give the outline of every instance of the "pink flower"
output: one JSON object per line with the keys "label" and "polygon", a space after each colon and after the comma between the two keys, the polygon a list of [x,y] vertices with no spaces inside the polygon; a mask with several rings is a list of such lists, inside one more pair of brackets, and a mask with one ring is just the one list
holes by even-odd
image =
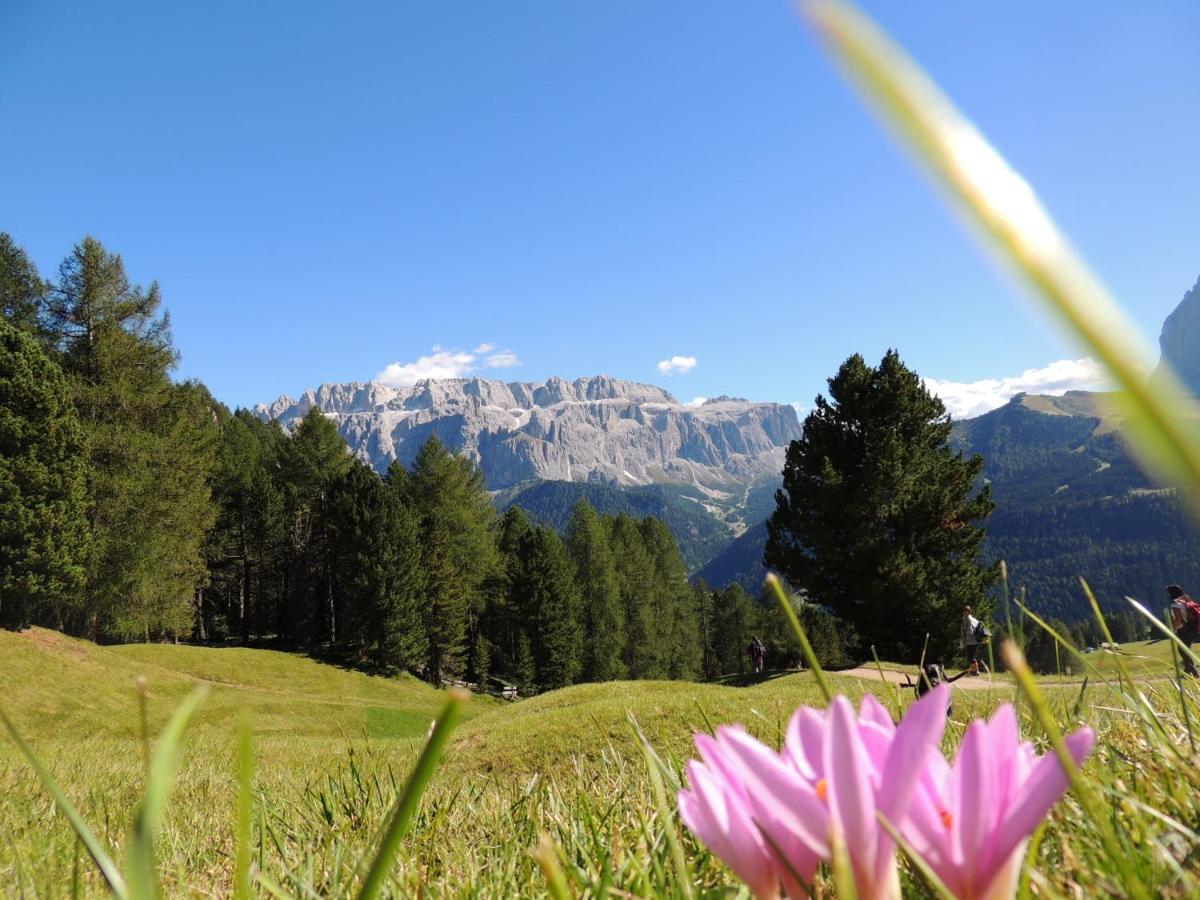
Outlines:
{"label": "pink flower", "polygon": [[[738,778],[730,776],[730,766],[725,749],[720,741],[704,734],[696,734],[695,740],[702,761],[688,761],[687,772],[690,788],[679,791],[678,806],[683,823],[744,881],[759,900],[774,900],[780,893],[780,874],[772,853],[754,822],[745,786]],[[731,733],[734,729],[720,729],[722,736]],[[812,867],[815,872],[815,857]]]}
{"label": "pink flower", "polygon": [[[896,823],[902,819],[929,756],[935,749],[944,727],[949,687],[942,685],[912,706],[898,728],[873,696],[865,696],[858,717],[845,697],[836,697],[827,712],[803,707],[790,720],[783,753],[776,753],[740,729],[720,728],[715,739],[699,734],[696,741],[705,765],[689,764],[690,791],[680,792],[679,803],[684,822],[761,897],[775,897],[780,886],[792,897],[803,896],[820,860],[831,859],[830,835],[836,830],[846,845],[861,900],[900,897],[894,843],[878,822],[877,811]],[[754,839],[746,837],[747,823]]]}
{"label": "pink flower", "polygon": [[[968,728],[952,767],[939,753],[931,756],[901,829],[904,837],[959,900],[997,900],[1014,897],[1027,839],[1069,787],[1067,774],[1053,752],[1037,758],[1030,743],[1020,741],[1016,717],[1011,705],[1004,705],[988,721],[976,720]],[[1083,764],[1094,746],[1094,731],[1084,727],[1066,738],[1067,747],[1078,766]]]}

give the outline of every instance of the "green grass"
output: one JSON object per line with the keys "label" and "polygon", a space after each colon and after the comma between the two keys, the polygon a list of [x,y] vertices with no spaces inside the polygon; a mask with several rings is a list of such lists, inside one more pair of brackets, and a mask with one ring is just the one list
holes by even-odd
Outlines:
{"label": "green grass", "polygon": [[[152,732],[199,682],[210,690],[190,729],[157,851],[165,892],[171,896],[223,896],[233,889],[238,716],[248,709],[256,733],[251,855],[254,869],[294,895],[342,893],[364,875],[357,861],[369,857],[444,694],[410,678],[386,679],[346,671],[296,655],[269,651],[158,645],[102,647],[37,629],[19,636],[0,631],[3,705],[94,829],[120,859],[145,782],[135,679],[146,677]],[[717,724],[739,722],[766,742],[776,745],[795,706],[821,702],[811,673],[793,673],[742,686],[647,682],[575,686],[511,705],[474,697],[402,845],[388,884],[392,896],[545,896],[545,879],[530,851],[547,834],[559,854],[566,880],[576,892],[597,896],[618,889],[637,896],[672,896],[679,886],[640,747],[626,718],[631,713],[675,774],[691,752],[691,734]],[[1143,858],[1138,875],[1170,896],[1200,887],[1191,876],[1178,876],[1166,856],[1186,870],[1200,862],[1191,834],[1200,828],[1195,766],[1148,740],[1127,697],[1098,683],[1097,673],[1084,695],[1078,682],[1046,688],[1052,714],[1067,729],[1084,718],[1101,731],[1101,745],[1085,773],[1101,789],[1123,837]],[[27,764],[5,743],[0,743],[0,881],[13,893],[57,898],[72,881],[76,850],[72,832]],[[1072,797],[1057,809],[1030,875],[1044,894],[1102,896],[1119,890],[1095,825]],[[946,746],[954,747],[969,719],[1017,696],[1010,682],[997,678],[991,690],[958,691]],[[1150,677],[1142,686],[1171,740],[1187,754],[1188,739],[1174,682]],[[701,890],[736,887],[736,879],[686,834],[681,834],[690,877]],[[874,680],[830,674],[832,688],[855,699],[875,691],[890,709],[912,697]],[[84,894],[100,894],[102,886],[85,856],[81,864]],[[1024,728],[1037,741],[1042,732],[1025,701],[1018,702]],[[921,897],[921,887],[905,872],[909,892]]]}

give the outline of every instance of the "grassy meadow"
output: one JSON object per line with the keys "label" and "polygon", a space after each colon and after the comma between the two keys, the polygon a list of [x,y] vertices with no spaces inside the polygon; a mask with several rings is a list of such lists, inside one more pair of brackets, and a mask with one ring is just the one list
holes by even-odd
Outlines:
{"label": "grassy meadow", "polygon": [[[262,895],[313,896],[352,892],[444,695],[411,678],[386,679],[347,671],[297,655],[263,650],[160,645],[98,646],[37,628],[18,635],[0,631],[3,708],[119,861],[145,780],[138,679],[144,677],[148,726],[154,735],[176,705],[202,682],[209,691],[185,737],[183,757],[155,852],[167,896],[226,896],[233,890],[237,728],[244,710],[252,719],[255,741],[252,853]],[[678,776],[694,731],[734,721],[775,745],[794,706],[821,701],[811,673],[791,673],[743,686],[650,682],[583,685],[512,703],[473,697],[398,856],[387,889],[392,896],[502,897],[546,895],[546,882],[530,851],[547,834],[556,848],[571,891],[578,896],[682,896],[665,837],[678,823],[657,812],[645,758],[627,717],[631,713],[666,763],[669,778]],[[1084,773],[1130,856],[1118,862],[1104,846],[1101,831],[1073,795],[1060,804],[1031,856],[1027,884],[1031,896],[1123,895],[1118,864],[1133,865],[1154,896],[1196,896],[1200,837],[1200,783],[1188,731],[1200,725],[1194,687],[1185,702],[1167,672],[1169,657],[1153,661],[1143,648],[1129,648],[1139,692],[1120,689],[1117,674],[1094,673],[1089,683],[1051,684],[1045,690],[1050,712],[1064,729],[1085,721],[1098,729],[1102,741]],[[8,741],[0,747],[0,883],[11,896],[101,895],[104,885],[31,768]],[[947,745],[956,745],[968,720],[1018,696],[1010,680],[998,677],[987,687],[957,691]],[[738,880],[682,831],[691,880],[701,896],[738,896]],[[879,679],[830,675],[834,689],[856,699],[871,690],[892,710],[910,699]],[[1018,701],[1024,730],[1036,740],[1044,733],[1027,702]],[[906,895],[931,895],[918,876],[906,869]]]}

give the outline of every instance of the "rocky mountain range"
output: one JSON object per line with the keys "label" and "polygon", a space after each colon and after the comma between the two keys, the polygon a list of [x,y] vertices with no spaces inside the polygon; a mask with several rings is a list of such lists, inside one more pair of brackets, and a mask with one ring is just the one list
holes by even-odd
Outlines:
{"label": "rocky mountain range", "polygon": [[315,406],[335,420],[354,453],[383,472],[394,459],[409,464],[430,434],[477,462],[494,492],[531,482],[552,481],[596,483],[617,486],[678,485],[699,491],[696,501],[724,514],[737,507],[756,483],[779,475],[786,445],[801,434],[801,426],[793,406],[721,397],[697,405],[683,404],[663,388],[600,376],[567,381],[556,377],[542,382],[505,382],[481,378],[428,380],[401,389],[376,382],[323,385],[294,399],[286,396],[254,410],[263,419],[276,419],[288,430]]}

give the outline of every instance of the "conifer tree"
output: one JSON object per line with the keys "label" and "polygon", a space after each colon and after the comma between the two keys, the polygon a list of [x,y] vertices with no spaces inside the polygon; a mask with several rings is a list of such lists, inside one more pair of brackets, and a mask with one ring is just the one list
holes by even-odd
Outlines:
{"label": "conifer tree", "polygon": [[0,319],[0,627],[20,629],[38,620],[63,629],[69,611],[79,607],[90,535],[85,514],[86,488],[83,455],[83,434],[71,398],[71,389],[64,375],[35,342],[32,336]]}
{"label": "conifer tree", "polygon": [[87,581],[88,633],[135,637],[190,633],[194,588],[203,575],[203,537],[215,513],[208,492],[208,477],[214,462],[215,421],[211,400],[197,385],[173,385],[168,375],[175,362],[168,316],[159,312],[161,300],[157,283],[146,290],[130,285],[120,257],[107,253],[97,240],[85,238],[59,268],[59,279],[47,299],[43,325],[70,381],[74,399],[85,432],[90,521],[93,543]]}
{"label": "conifer tree", "polygon": [[754,635],[755,621],[754,601],[736,581],[714,594],[712,605],[714,651],[721,674],[746,673],[749,661],[747,649]]}
{"label": "conifer tree", "polygon": [[573,508],[567,531],[567,546],[575,566],[577,584],[581,597],[581,621],[583,633],[583,658],[581,679],[585,681],[601,681],[619,679],[625,675],[623,655],[625,638],[624,615],[616,571],[607,533],[599,517],[586,499],[580,499]]}
{"label": "conifer tree", "polygon": [[768,523],[769,535],[764,561],[856,629],[865,646],[873,645],[883,657],[915,662],[920,656],[926,632],[932,636],[929,651],[937,659],[953,650],[963,603],[978,606],[996,576],[994,567],[980,565],[984,521],[993,508],[987,486],[979,487],[982,457],[966,457],[948,446],[951,424],[942,404],[891,350],[877,367],[869,367],[858,354],[849,358],[829,382],[829,400],[820,395],[804,424],[804,435],[787,448],[783,489],[776,494],[777,508]]}
{"label": "conifer tree", "polygon": [[347,473],[331,489],[330,513],[335,545],[337,595],[343,599],[341,642],[362,644],[365,654],[375,665],[387,669],[414,668],[423,663],[428,648],[421,606],[424,602],[425,582],[417,524],[396,490],[384,483],[368,465],[355,460]]}
{"label": "conifer tree", "polygon": [[666,677],[666,667],[662,662],[661,647],[659,643],[659,622],[656,616],[656,601],[655,564],[647,550],[637,521],[623,513],[614,518],[606,519],[624,612],[626,634],[624,660],[628,677],[637,679]]}
{"label": "conifer tree", "polygon": [[692,604],[692,594],[685,563],[672,535],[662,520],[649,516],[641,521],[640,528],[645,546],[654,566],[655,623],[661,650],[660,664],[670,679],[693,679],[699,671],[702,654],[698,623]]}
{"label": "conifer tree", "polygon": [[427,623],[429,634],[429,669],[433,679],[468,675],[469,655],[477,621],[485,617],[490,585],[494,583],[499,564],[493,532],[497,515],[481,471],[467,458],[452,454],[434,435],[419,450],[405,488],[415,513],[420,517],[427,578]]}
{"label": "conifer tree", "polygon": [[305,416],[281,449],[280,462],[288,520],[289,561],[287,577],[288,598],[282,630],[313,640],[323,637],[333,643],[337,641],[338,613],[335,548],[330,507],[332,489],[354,464],[348,448],[333,422],[314,406]]}
{"label": "conifer tree", "polygon": [[500,676],[512,679],[524,693],[534,684],[535,673],[532,667],[532,653],[529,638],[530,623],[527,619],[519,591],[521,552],[524,540],[532,528],[528,518],[522,509],[514,506],[505,511],[498,526],[497,545],[499,559],[493,598],[486,610],[482,625],[482,631],[488,642],[493,671]]}
{"label": "conifer tree", "polygon": [[551,690],[575,683],[582,668],[582,630],[579,624],[579,596],[574,581],[571,562],[563,542],[554,530],[544,527],[536,527],[523,538],[520,554],[520,566],[516,581],[516,592],[521,598],[532,626],[530,638],[537,683],[540,690]]}
{"label": "conifer tree", "polygon": [[15,244],[9,234],[0,232],[0,314],[10,325],[35,337],[44,344],[45,336],[40,320],[50,286],[41,277],[36,267],[24,251]]}

